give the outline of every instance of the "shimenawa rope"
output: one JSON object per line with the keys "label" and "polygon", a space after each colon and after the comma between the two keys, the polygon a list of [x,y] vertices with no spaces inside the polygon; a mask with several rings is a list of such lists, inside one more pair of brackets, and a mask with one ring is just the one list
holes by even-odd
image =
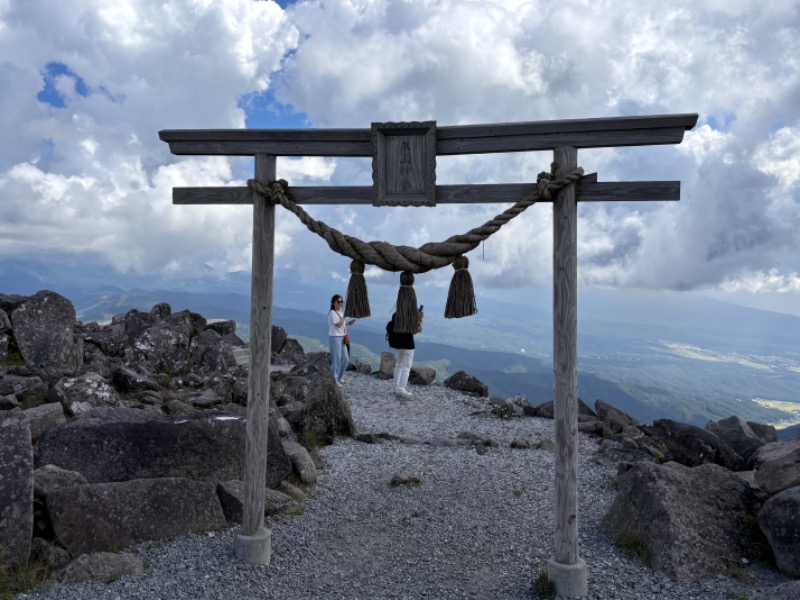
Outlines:
{"label": "shimenawa rope", "polygon": [[[277,180],[266,186],[253,179],[248,180],[248,187],[273,204],[279,204],[296,215],[309,230],[323,238],[332,250],[353,260],[345,314],[357,318],[371,316],[363,274],[365,263],[393,272],[422,273],[449,265],[462,258],[454,267],[456,271],[451,283],[445,315],[448,319],[468,316],[477,312],[471,278],[467,270],[468,260],[463,256],[539,200],[549,200],[552,194],[581,178],[585,171],[580,167],[555,180],[554,175],[557,165],[553,162],[551,171],[538,174],[536,190],[486,223],[463,234],[453,236],[442,242],[430,242],[418,248],[393,245],[387,242],[377,241],[366,242],[345,234],[312,217],[287,196],[288,184],[285,180]],[[416,333],[417,323],[410,317],[394,324],[397,332]],[[416,307],[401,307],[398,300],[398,315],[415,315]]]}

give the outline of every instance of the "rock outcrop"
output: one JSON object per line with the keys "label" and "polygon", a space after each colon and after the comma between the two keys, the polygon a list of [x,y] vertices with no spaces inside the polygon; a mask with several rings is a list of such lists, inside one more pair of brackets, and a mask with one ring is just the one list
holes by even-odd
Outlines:
{"label": "rock outcrop", "polygon": [[[744,421],[734,416],[707,425],[705,429],[667,419],[657,420],[651,425],[642,425],[630,416],[600,400],[596,400],[594,417],[579,401],[579,429],[598,433],[603,438],[597,458],[604,462],[618,465],[620,487],[617,498],[603,525],[609,535],[623,545],[636,545],[638,554],[644,554],[653,567],[677,579],[698,579],[739,570],[739,559],[774,560],[780,571],[791,577],[797,577],[800,552],[800,531],[791,515],[798,513],[797,492],[800,488],[800,439],[778,441],[774,427]],[[552,403],[544,403],[522,414],[553,418]]]}
{"label": "rock outcrop", "polygon": [[[237,502],[241,520],[247,408],[249,350],[237,335],[235,321],[209,321],[192,311],[173,312],[169,304],[157,304],[148,312],[132,310],[104,324],[79,322],[70,301],[54,292],[43,291],[29,297],[0,294],[0,548],[0,566],[23,566],[31,559],[44,561],[52,569],[60,569],[63,582],[135,572],[137,564],[116,564],[106,553],[143,541],[214,529],[236,520]],[[313,484],[322,465],[314,450],[303,446],[304,439],[320,445],[356,433],[349,408],[329,373],[326,354],[306,357],[299,344],[278,327],[273,327],[273,364],[282,364],[282,371],[272,373],[268,430],[265,515],[297,507],[297,501],[281,490],[292,490],[291,481]]]}
{"label": "rock outcrop", "polygon": [[0,419],[0,551],[0,564],[18,566],[27,564],[31,548],[33,521],[33,457],[30,430],[26,417],[19,414],[12,414]]}
{"label": "rock outcrop", "polygon": [[603,530],[623,548],[627,544],[637,547],[654,568],[677,580],[691,580],[712,577],[738,564],[742,557],[754,559],[751,548],[755,545],[747,517],[755,512],[756,498],[749,486],[733,472],[714,464],[703,464],[692,468],[673,462],[662,465],[638,462],[619,477],[619,487],[615,500],[602,524]]}

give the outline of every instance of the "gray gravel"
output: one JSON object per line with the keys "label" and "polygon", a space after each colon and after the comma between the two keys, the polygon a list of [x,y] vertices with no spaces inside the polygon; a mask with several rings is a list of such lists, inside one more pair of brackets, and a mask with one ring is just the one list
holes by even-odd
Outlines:
{"label": "gray gravel", "polygon": [[[359,433],[385,432],[428,440],[455,437],[463,431],[489,436],[498,444],[482,456],[473,448],[387,442],[375,445],[344,439],[322,450],[326,465],[299,515],[271,519],[272,557],[270,566],[243,565],[232,553],[236,529],[141,545],[130,550],[149,565],[143,574],[109,583],[55,584],[47,593],[17,596],[46,599],[292,599],[534,599],[531,581],[545,567],[553,551],[553,453],[542,449],[510,449],[511,440],[539,441],[553,437],[553,421],[533,418],[506,420],[470,414],[487,408],[487,400],[469,397],[438,385],[411,388],[415,397],[402,401],[389,394],[390,383],[368,376],[349,373],[343,390],[350,403]],[[728,578],[686,583],[674,583],[616,549],[597,527],[612,501],[615,470],[592,459],[598,440],[580,433],[580,551],[588,566],[590,600],[716,600],[741,600],[757,590],[787,581],[773,570],[756,568],[754,584]],[[388,486],[394,475],[406,472],[421,479],[418,487]]]}

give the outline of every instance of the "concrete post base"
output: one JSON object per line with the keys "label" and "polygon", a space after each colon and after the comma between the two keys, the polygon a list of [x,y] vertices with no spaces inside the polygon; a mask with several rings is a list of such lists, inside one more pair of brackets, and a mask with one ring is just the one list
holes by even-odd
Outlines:
{"label": "concrete post base", "polygon": [[269,565],[271,557],[271,530],[262,527],[255,535],[249,536],[237,534],[235,540],[235,555],[244,562],[252,564],[258,564]]}
{"label": "concrete post base", "polygon": [[584,597],[588,595],[587,566],[583,559],[578,558],[576,564],[568,565],[556,562],[555,559],[550,559],[547,568],[548,579],[556,585],[557,595],[571,597]]}

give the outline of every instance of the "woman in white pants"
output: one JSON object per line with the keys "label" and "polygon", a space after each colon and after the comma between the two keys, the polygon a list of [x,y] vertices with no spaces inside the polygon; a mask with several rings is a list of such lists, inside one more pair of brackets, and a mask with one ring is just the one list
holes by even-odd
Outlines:
{"label": "woman in white pants", "polygon": [[[414,334],[408,333],[400,333],[394,332],[394,327],[395,315],[393,315],[389,335],[389,344],[395,351],[395,365],[393,375],[393,389],[395,393],[401,396],[409,397],[413,395],[406,388],[412,364],[415,347],[414,340]],[[419,323],[417,329],[417,333],[422,332],[422,322],[425,314],[420,306],[419,315]]]}
{"label": "woman in white pants", "polygon": [[338,386],[342,386],[342,381],[349,362],[349,356],[347,348],[344,342],[346,334],[346,326],[353,325],[356,321],[354,318],[346,322],[343,311],[343,297],[337,294],[331,298],[331,304],[328,317],[330,364],[332,374]]}

